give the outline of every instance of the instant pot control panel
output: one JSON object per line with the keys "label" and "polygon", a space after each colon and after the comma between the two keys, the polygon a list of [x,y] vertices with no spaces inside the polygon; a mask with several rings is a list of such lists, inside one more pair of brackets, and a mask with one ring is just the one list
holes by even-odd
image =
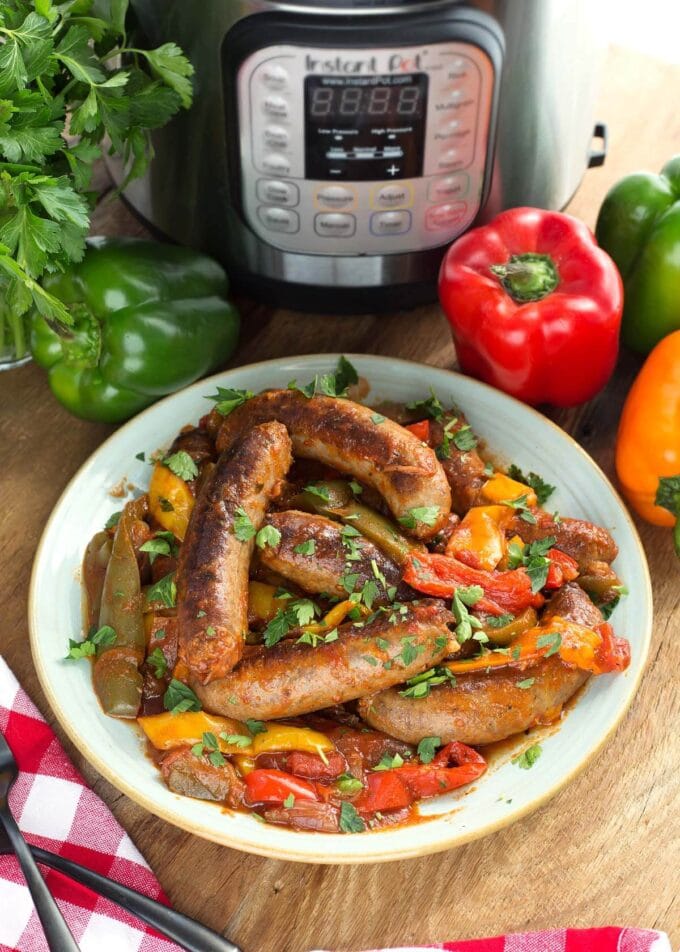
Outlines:
{"label": "instant pot control panel", "polygon": [[[453,38],[411,45],[345,46],[310,45],[302,41],[314,34],[308,28],[298,40],[262,45],[243,56],[236,69],[235,117],[238,127],[238,187],[241,213],[250,228],[267,244],[294,253],[337,255],[379,255],[417,251],[446,244],[471,225],[481,207],[490,175],[496,98],[501,49],[498,40],[488,42],[477,22],[473,42],[456,34],[466,33],[457,16],[451,16],[447,28],[417,20],[412,31]],[[402,40],[412,36],[407,18],[393,17],[387,30]],[[380,30],[366,23],[362,29],[375,37]],[[474,10],[475,21],[490,19]]]}

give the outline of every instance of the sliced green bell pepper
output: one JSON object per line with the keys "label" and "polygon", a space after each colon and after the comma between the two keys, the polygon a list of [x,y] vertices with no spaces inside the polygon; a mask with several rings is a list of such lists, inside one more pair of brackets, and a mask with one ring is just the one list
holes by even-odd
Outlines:
{"label": "sliced green bell pepper", "polygon": [[649,352],[661,339],[680,327],[680,154],[666,163],[659,175],[643,172],[635,173],[624,178],[609,191],[600,210],[596,226],[596,237],[600,246],[610,254],[620,270],[624,283],[624,308],[621,339],[631,349],[644,353]]}
{"label": "sliced green bell pepper", "polygon": [[238,337],[239,315],[225,297],[228,286],[226,274],[215,260],[186,248],[127,238],[91,238],[83,260],[65,274],[51,275],[43,281],[46,288],[70,308],[75,325],[68,337],[55,332],[38,313],[31,316],[31,351],[36,362],[48,370],[51,389],[59,401],[76,415],[87,419],[113,423],[125,420],[161,396],[178,390],[223,364],[233,352]]}

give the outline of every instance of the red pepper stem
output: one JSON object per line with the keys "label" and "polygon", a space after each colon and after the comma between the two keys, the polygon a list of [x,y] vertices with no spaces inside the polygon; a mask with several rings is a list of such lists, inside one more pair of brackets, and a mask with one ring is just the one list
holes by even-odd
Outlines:
{"label": "red pepper stem", "polygon": [[511,256],[506,264],[491,265],[490,269],[492,273],[500,279],[502,285],[515,302],[522,303],[540,300],[553,292],[559,283],[559,274],[553,259],[548,255],[533,253],[526,253]]}

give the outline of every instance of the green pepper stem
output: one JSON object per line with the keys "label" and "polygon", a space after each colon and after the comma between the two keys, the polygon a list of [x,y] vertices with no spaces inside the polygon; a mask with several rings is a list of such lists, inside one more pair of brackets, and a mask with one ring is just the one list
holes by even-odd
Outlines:
{"label": "green pepper stem", "polygon": [[553,259],[548,255],[531,253],[512,255],[505,264],[491,265],[490,269],[493,274],[500,279],[502,285],[515,302],[520,303],[540,300],[553,292],[559,283],[559,274]]}

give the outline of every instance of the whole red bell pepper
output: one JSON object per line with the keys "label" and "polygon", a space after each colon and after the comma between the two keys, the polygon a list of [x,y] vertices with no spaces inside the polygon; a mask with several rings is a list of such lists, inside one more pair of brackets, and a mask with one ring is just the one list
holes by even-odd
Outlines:
{"label": "whole red bell pepper", "polygon": [[439,279],[439,300],[450,323],[461,369],[466,372],[530,404],[549,403],[558,406],[572,406],[590,399],[607,383],[616,363],[623,299],[622,280],[611,258],[599,247],[585,223],[561,213],[530,208],[514,208],[500,214],[490,224],[467,232],[453,243],[442,262]]}

